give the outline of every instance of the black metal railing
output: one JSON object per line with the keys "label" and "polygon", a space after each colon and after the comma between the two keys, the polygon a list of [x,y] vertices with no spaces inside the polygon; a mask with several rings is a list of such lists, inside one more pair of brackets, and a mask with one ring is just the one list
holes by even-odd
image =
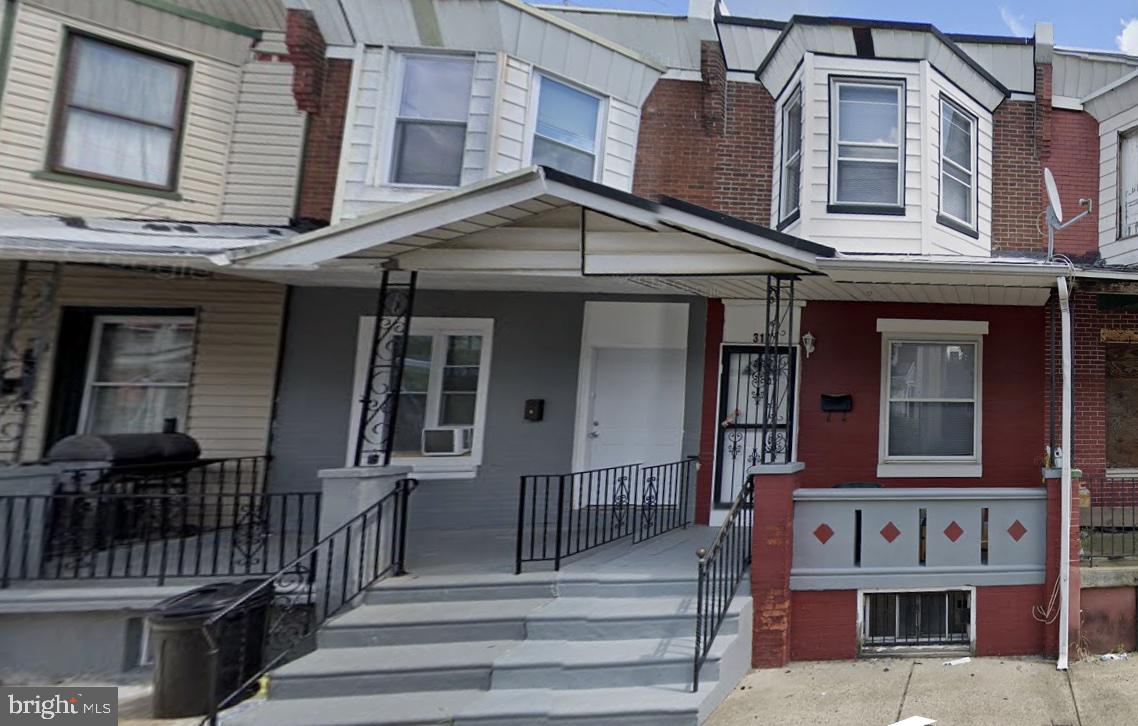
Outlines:
{"label": "black metal railing", "polygon": [[[406,538],[409,498],[418,481],[406,479],[398,481],[391,492],[328,534],[224,610],[213,615],[201,626],[210,651],[209,693],[211,706],[206,721],[216,724],[219,711],[234,704],[253,691],[260,677],[314,646],[314,634],[329,619],[351,605],[372,585],[383,578],[405,574]],[[261,638],[260,648],[247,648],[244,638]],[[260,662],[247,662],[248,656],[262,653]]]}
{"label": "black metal railing", "polygon": [[1089,502],[1084,499],[1080,507],[1080,557],[1091,566],[1104,561],[1138,558],[1138,478],[1095,477],[1082,480],[1089,493]]}
{"label": "black metal railing", "polygon": [[172,579],[267,575],[272,573],[317,541],[321,498],[320,492],[268,493],[261,491],[265,460],[254,458],[201,461],[177,466],[94,467],[65,470],[56,480],[53,494],[0,496],[0,587],[7,587],[12,581],[150,579],[161,585]]}
{"label": "black metal railing", "polygon": [[636,543],[687,525],[689,518],[689,492],[699,458],[689,457],[684,460],[651,466],[632,464],[564,474],[542,475],[525,475],[520,478],[515,565],[515,573],[521,573],[524,563],[551,562],[557,571],[564,559],[632,535]]}
{"label": "black metal railing", "polygon": [[693,669],[693,692],[698,691],[700,670],[725,619],[732,600],[751,564],[754,509],[754,482],[748,477],[729,510],[712,543],[708,548],[698,550],[697,603],[695,629],[695,651]]}

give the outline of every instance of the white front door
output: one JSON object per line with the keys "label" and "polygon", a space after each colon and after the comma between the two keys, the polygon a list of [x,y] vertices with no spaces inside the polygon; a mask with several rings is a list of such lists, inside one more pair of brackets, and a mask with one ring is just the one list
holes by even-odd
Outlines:
{"label": "white front door", "polygon": [[682,458],[682,448],[686,351],[673,348],[631,348],[601,347],[593,349],[589,415],[586,431],[586,468],[595,469],[632,464],[652,465],[676,461]]}

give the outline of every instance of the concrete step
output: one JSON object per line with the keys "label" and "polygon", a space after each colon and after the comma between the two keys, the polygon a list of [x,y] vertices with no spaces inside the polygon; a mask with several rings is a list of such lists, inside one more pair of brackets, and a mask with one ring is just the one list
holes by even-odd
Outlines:
{"label": "concrete step", "polygon": [[549,574],[530,574],[516,575],[504,574],[500,575],[439,575],[419,577],[412,575],[385,580],[370,589],[365,596],[365,604],[391,604],[516,599],[532,599],[553,598],[557,593],[556,578]]}
{"label": "concrete step", "polygon": [[526,616],[553,601],[548,599],[508,599],[502,600],[364,605],[330,621],[317,635],[320,648],[334,648],[484,641],[521,640],[526,636]]}
{"label": "concrete step", "polygon": [[[528,614],[526,625],[526,637],[535,640],[572,640],[577,641],[676,638],[690,637],[694,634],[696,604],[695,597],[626,598],[558,598],[544,607]],[[723,624],[720,632],[726,636],[738,632],[738,602],[736,602]]]}
{"label": "concrete step", "polygon": [[[490,686],[494,689],[550,688],[564,690],[685,684],[691,682],[694,656],[694,636],[689,638],[593,641],[560,641],[538,640],[524,641],[506,652],[494,662]],[[718,679],[720,656],[727,638],[718,638],[701,672],[701,678]]]}
{"label": "concrete step", "polygon": [[276,670],[270,680],[270,699],[290,699],[445,690],[486,690],[490,687],[493,663],[521,643],[517,641],[475,641],[477,642],[342,648],[322,648]]}
{"label": "concrete step", "polygon": [[225,723],[238,726],[382,726],[452,723],[456,726],[535,726],[543,724],[572,724],[576,726],[698,726],[701,714],[701,705],[717,684],[704,681],[698,693],[691,693],[688,685],[560,691],[545,689],[497,689],[486,692],[466,690],[415,692],[379,695],[271,700],[239,707],[224,716]]}

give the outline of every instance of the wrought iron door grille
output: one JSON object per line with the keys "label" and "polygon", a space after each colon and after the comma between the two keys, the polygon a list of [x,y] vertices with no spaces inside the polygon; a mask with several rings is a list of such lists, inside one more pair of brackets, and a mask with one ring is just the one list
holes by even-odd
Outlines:
{"label": "wrought iron door grille", "polygon": [[864,597],[863,628],[863,645],[883,647],[902,646],[967,645],[970,641],[970,600],[968,591],[950,591],[946,592],[917,592],[867,593]]}

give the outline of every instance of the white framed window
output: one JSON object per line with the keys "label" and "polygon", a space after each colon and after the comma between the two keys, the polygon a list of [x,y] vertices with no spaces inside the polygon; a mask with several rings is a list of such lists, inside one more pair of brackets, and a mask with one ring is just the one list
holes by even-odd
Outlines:
{"label": "white framed window", "polygon": [[55,171],[154,189],[171,190],[175,188],[179,146],[182,130],[189,64],[72,32],[66,40],[66,57],[58,101],[50,155],[50,167]]}
{"label": "white framed window", "polygon": [[972,644],[976,630],[975,587],[926,590],[904,589],[882,591],[870,590],[858,592],[859,607],[858,622],[860,648],[863,652],[886,651],[896,647],[947,646],[967,647]]}
{"label": "white framed window", "polygon": [[[393,440],[392,464],[412,464],[417,475],[426,474],[428,478],[469,478],[474,476],[481,461],[493,339],[493,320],[485,318],[445,318],[413,317],[409,331]],[[359,324],[347,464],[354,462],[359,419],[358,392],[362,389],[367,370],[375,318],[362,316]],[[452,455],[431,455],[424,452],[424,432],[440,432],[459,431],[459,443],[465,435],[470,450],[459,449]]]}
{"label": "white framed window", "polygon": [[1138,236],[1138,128],[1133,128],[1119,134],[1117,195],[1118,201],[1117,218],[1117,239],[1123,239]]}
{"label": "white framed window", "polygon": [[547,166],[586,179],[595,180],[598,175],[601,133],[604,105],[600,97],[539,73],[536,77],[536,111],[532,120],[530,163]]}
{"label": "white framed window", "polygon": [[78,426],[79,432],[100,434],[160,432],[169,428],[185,431],[194,346],[195,321],[193,317],[177,316],[106,316],[94,317]]}
{"label": "white framed window", "polygon": [[977,119],[946,98],[942,98],[940,122],[940,208],[941,222],[961,226],[970,231],[975,228],[976,193],[975,172]]}
{"label": "white framed window", "polygon": [[474,60],[472,56],[401,54],[399,58],[397,112],[394,123],[390,179],[393,184],[436,187],[454,187],[460,185],[473,76]]}
{"label": "white framed window", "polygon": [[830,203],[841,211],[880,213],[885,208],[896,208],[892,213],[903,212],[904,172],[904,108],[905,86],[904,81],[831,78]]}
{"label": "white framed window", "polygon": [[977,477],[981,475],[982,345],[988,324],[983,321],[963,321],[878,319],[877,327],[882,337],[881,410],[878,476],[933,477]]}
{"label": "white framed window", "polygon": [[780,197],[780,222],[786,221],[799,211],[801,187],[802,137],[802,92],[800,87],[792,95],[783,107],[781,118],[782,138],[781,142],[782,152],[781,176],[779,189]]}

